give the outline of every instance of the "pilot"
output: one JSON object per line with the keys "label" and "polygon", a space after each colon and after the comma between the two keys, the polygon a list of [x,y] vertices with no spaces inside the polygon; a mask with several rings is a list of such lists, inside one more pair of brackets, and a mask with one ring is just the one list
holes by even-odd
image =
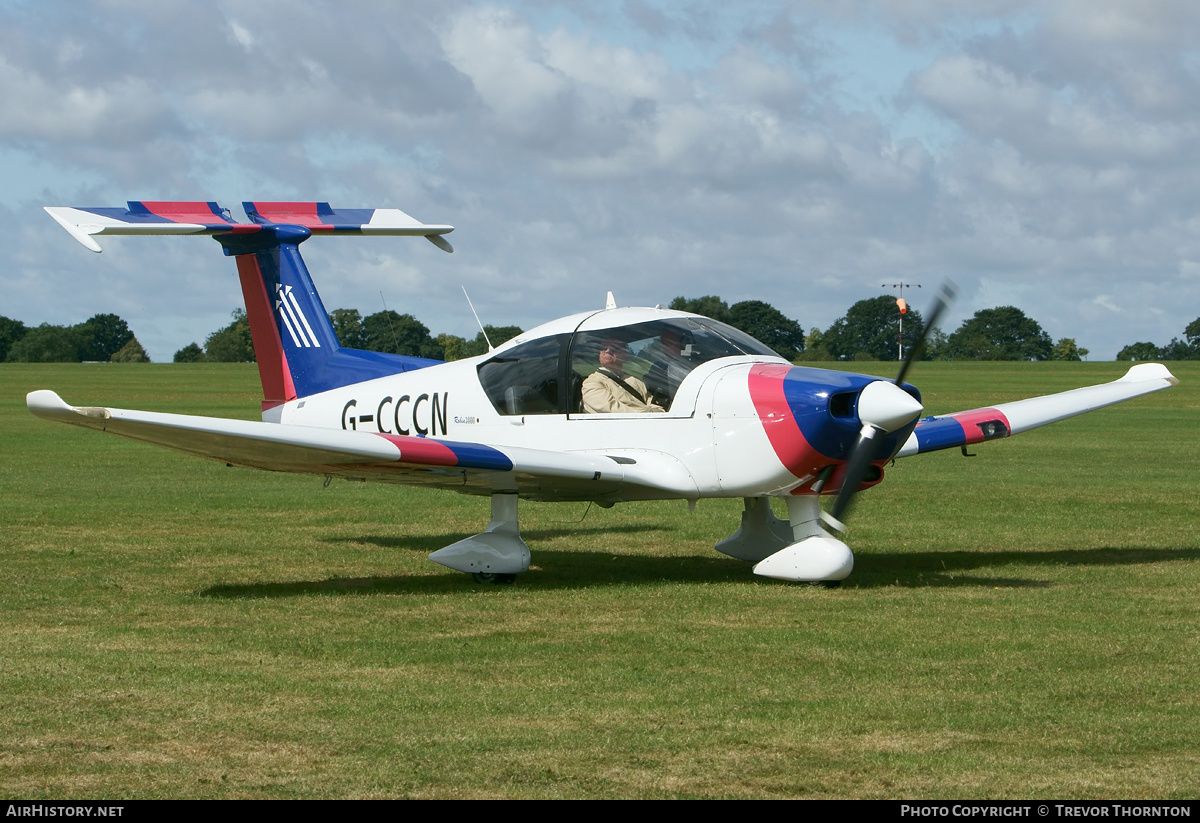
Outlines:
{"label": "pilot", "polygon": [[681,382],[690,372],[692,365],[683,353],[693,345],[691,333],[666,324],[659,338],[654,341],[639,353],[639,358],[651,360],[653,364],[646,374],[645,381],[657,400],[668,408]]}
{"label": "pilot", "polygon": [[644,382],[635,377],[623,375],[623,366],[629,355],[628,349],[622,341],[610,338],[603,342],[599,355],[600,368],[585,379],[582,386],[582,410],[587,413],[631,413],[664,412],[664,408],[654,403]]}

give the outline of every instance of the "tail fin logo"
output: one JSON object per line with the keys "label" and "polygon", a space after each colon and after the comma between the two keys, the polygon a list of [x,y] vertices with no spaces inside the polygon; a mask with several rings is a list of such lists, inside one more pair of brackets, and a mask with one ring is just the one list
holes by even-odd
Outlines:
{"label": "tail fin logo", "polygon": [[296,347],[321,347],[318,340],[292,292],[292,287],[279,284],[277,288],[277,299],[275,308],[278,313],[283,325],[287,330],[293,342]]}

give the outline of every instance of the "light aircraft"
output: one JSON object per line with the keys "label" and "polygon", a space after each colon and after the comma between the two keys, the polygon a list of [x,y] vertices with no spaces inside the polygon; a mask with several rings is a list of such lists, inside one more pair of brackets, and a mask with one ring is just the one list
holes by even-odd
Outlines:
{"label": "light aircraft", "polygon": [[[741,525],[715,549],[753,564],[756,575],[834,585],[851,573],[854,555],[837,535],[855,493],[881,481],[888,460],[1001,438],[1178,384],[1162,364],[1138,364],[1115,382],[952,414],[922,417],[921,393],[902,379],[920,346],[913,346],[896,380],[792,365],[746,333],[704,317],[660,308],[615,308],[583,312],[541,325],[480,356],[449,363],[342,348],[298,250],[313,235],[421,235],[449,253],[448,225],[425,225],[397,209],[334,210],[325,203],[244,202],[248,223],[234,222],[227,210],[206,202],[130,202],[127,208],[46,208],[47,212],[86,248],[99,253],[96,235],[209,235],[235,258],[263,389],[262,422],[69,405],[51,390],[30,392],[26,404],[39,417],[84,426],[238,466],[426,486],[491,497],[491,520],[483,531],[431,553],[430,559],[486,582],[510,583],[529,568],[530,554],[518,528],[518,500],[618,502],[656,499],[745,498]],[[584,413],[581,384],[598,368],[600,351],[623,348],[625,375],[641,379],[663,410],[637,413]],[[786,501],[788,520],[777,519],[769,504],[772,497]],[[941,296],[926,326],[931,329],[947,299]],[[821,512],[819,496],[835,494],[829,513]]]}

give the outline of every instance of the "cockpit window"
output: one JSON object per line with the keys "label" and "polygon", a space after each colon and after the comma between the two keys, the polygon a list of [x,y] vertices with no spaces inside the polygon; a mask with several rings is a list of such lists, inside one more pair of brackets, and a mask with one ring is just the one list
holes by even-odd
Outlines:
{"label": "cockpit window", "polygon": [[559,414],[559,370],[567,335],[557,335],[528,342],[514,347],[481,364],[478,368],[479,379],[486,394],[498,412],[503,415]]}
{"label": "cockpit window", "polygon": [[[624,366],[624,373],[645,383],[656,404],[669,410],[681,382],[699,364],[723,357],[745,355],[778,356],[775,352],[745,333],[725,324],[704,317],[667,319],[629,326],[576,333],[571,344],[571,376],[574,395],[578,393],[575,388],[599,366],[599,352],[605,341],[618,340],[625,343],[630,355]],[[571,405],[571,411],[581,410],[575,397]]]}
{"label": "cockpit window", "polygon": [[697,322],[726,339],[735,346],[740,349],[742,354],[779,357],[779,354],[749,334],[725,323],[707,318],[697,319]]}

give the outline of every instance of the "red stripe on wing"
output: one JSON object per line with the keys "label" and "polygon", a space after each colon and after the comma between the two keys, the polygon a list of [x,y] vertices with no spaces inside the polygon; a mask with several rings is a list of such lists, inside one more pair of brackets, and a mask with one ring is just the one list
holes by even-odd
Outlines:
{"label": "red stripe on wing", "polygon": [[449,447],[433,439],[399,435],[380,433],[376,436],[382,437],[392,443],[400,449],[401,455],[398,462],[415,463],[425,465],[454,466],[458,465],[458,457]]}

